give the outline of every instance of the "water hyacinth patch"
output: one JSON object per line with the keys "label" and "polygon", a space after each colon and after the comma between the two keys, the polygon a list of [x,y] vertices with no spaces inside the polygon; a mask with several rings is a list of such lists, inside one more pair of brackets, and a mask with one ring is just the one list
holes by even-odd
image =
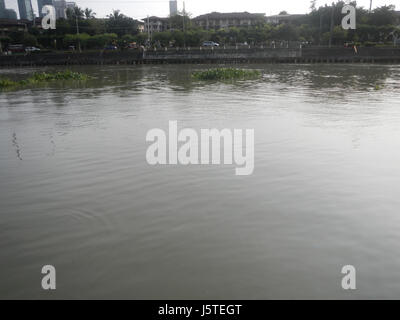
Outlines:
{"label": "water hyacinth patch", "polygon": [[216,69],[211,69],[203,71],[197,71],[192,73],[192,77],[199,80],[221,80],[242,79],[247,79],[256,78],[261,76],[261,72],[257,70],[250,70],[231,68],[214,68]]}
{"label": "water hyacinth patch", "polygon": [[68,81],[66,80],[85,81],[91,78],[87,75],[69,70],[66,70],[61,72],[48,73],[44,72],[40,73],[35,73],[30,77],[26,79],[18,81],[13,81],[6,78],[0,79],[0,89],[5,88],[10,88],[19,86],[23,86],[55,81]]}

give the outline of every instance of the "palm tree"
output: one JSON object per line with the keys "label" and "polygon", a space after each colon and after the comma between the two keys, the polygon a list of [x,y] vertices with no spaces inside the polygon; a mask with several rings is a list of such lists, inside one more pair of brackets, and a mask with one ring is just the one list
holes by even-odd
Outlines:
{"label": "palm tree", "polygon": [[84,12],[86,19],[91,19],[95,18],[96,13],[95,12],[94,13],[92,9],[88,8],[87,7],[84,11]]}
{"label": "palm tree", "polygon": [[113,10],[113,12],[111,14],[107,15],[108,18],[112,20],[119,20],[126,17],[125,16],[125,15],[120,13],[120,10]]}
{"label": "palm tree", "polygon": [[68,8],[67,11],[67,17],[71,19],[83,19],[83,18],[85,15],[84,10],[83,10],[79,7],[75,6],[74,8]]}

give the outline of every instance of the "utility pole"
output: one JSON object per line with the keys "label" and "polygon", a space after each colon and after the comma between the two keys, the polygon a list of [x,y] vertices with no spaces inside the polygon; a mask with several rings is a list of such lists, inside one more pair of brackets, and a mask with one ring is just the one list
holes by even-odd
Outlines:
{"label": "utility pole", "polygon": [[319,34],[319,46],[321,46],[322,38],[322,25],[323,19],[322,10],[319,9],[320,13],[320,19]]}
{"label": "utility pole", "polygon": [[371,14],[372,10],[372,2],[374,1],[370,0],[370,7],[369,11]]}
{"label": "utility pole", "polygon": [[332,3],[331,16],[330,30],[329,47],[333,46],[332,45],[333,36],[334,22],[334,17],[335,3]]}
{"label": "utility pole", "polygon": [[81,46],[79,36],[79,28],[78,21],[78,17],[75,13],[76,26],[76,30],[78,43],[78,49],[80,53],[81,51]]}
{"label": "utility pole", "polygon": [[184,48],[186,48],[186,36],[185,21],[185,1],[183,1],[183,25],[184,41]]}
{"label": "utility pole", "polygon": [[150,31],[150,27],[149,14],[147,17],[147,25],[148,41],[148,45],[149,45],[151,40],[150,38],[151,36]]}

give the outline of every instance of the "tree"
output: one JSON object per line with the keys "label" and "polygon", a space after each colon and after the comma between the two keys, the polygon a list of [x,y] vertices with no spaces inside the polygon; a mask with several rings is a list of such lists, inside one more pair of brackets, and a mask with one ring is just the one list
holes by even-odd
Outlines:
{"label": "tree", "polygon": [[79,19],[79,20],[84,18],[85,14],[83,9],[77,6],[76,6],[72,8],[68,8],[66,14],[67,14],[67,18],[72,20]]}
{"label": "tree", "polygon": [[191,22],[190,17],[186,14],[184,15],[178,14],[171,16],[168,19],[168,24],[170,29],[179,30],[183,30],[183,26],[185,25],[185,29],[187,29],[191,27]]}
{"label": "tree", "polygon": [[370,13],[369,19],[369,23],[373,25],[379,26],[388,25],[394,25],[396,21],[396,16],[395,7],[394,5],[390,5],[388,6],[383,6],[375,9],[371,15]]}
{"label": "tree", "polygon": [[138,26],[137,21],[131,18],[126,16],[123,14],[118,10],[114,10],[112,13],[107,16],[106,25],[106,31],[110,33],[115,33],[120,37],[121,37],[126,34],[130,34],[134,35],[138,33]]}
{"label": "tree", "polygon": [[95,18],[96,14],[97,13],[93,12],[93,10],[89,8],[86,8],[84,11],[84,12],[86,19],[91,19]]}
{"label": "tree", "polygon": [[310,4],[310,9],[312,12],[316,10],[316,0],[312,0]]}

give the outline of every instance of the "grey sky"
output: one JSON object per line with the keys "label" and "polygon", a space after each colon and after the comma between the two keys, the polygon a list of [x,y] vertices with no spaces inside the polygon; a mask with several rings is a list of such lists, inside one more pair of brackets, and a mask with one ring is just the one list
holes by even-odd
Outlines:
{"label": "grey sky", "polygon": [[[193,16],[214,11],[225,12],[235,12],[244,11],[262,13],[269,15],[276,14],[284,10],[290,13],[305,13],[309,11],[310,4],[310,0],[240,0],[185,0],[186,11],[190,12]],[[88,7],[92,9],[96,12],[98,17],[104,17],[114,9],[118,9],[126,15],[140,19],[148,15],[167,16],[169,13],[169,0],[74,0],[79,6],[84,8]],[[400,7],[400,0],[373,0],[373,7],[391,4],[397,5],[398,10]],[[17,8],[16,4],[17,0],[6,0],[6,5],[10,8]],[[359,0],[358,4],[368,8],[370,0]],[[321,5],[334,1],[320,0],[316,4]],[[32,0],[33,6],[36,13],[37,11],[37,0]],[[178,0],[178,4],[179,10],[182,10],[182,0]]]}

